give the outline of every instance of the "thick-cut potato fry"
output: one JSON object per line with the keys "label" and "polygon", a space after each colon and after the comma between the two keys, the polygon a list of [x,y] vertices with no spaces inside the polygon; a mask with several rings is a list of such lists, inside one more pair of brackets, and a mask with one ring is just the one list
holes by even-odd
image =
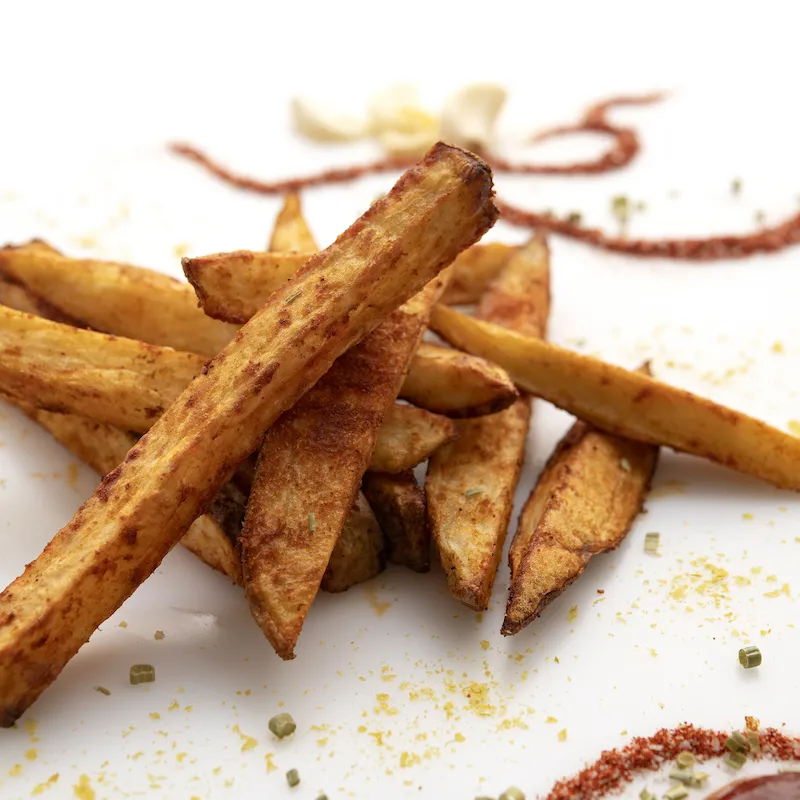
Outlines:
{"label": "thick-cut potato fry", "polygon": [[[524,396],[507,410],[491,416],[458,421],[458,439],[441,448],[432,456],[425,484],[429,524],[440,561],[447,575],[449,590],[453,596],[474,610],[485,610],[488,606],[512,511],[514,494],[525,452],[531,412],[530,399]],[[480,302],[478,313],[503,324],[512,325],[531,336],[544,336],[550,305],[549,278],[549,253],[545,240],[537,236],[511,256],[505,268],[490,285]]]}
{"label": "thick-cut potato fry", "polygon": [[476,303],[493,279],[498,276],[517,248],[499,243],[476,244],[462,253],[453,263],[452,276],[442,300],[446,305],[459,305]]}
{"label": "thick-cut potato fry", "polygon": [[455,346],[496,361],[506,369],[519,387],[615,435],[664,446],[703,457],[764,480],[780,488],[800,490],[800,440],[744,414],[641,374],[470,318],[439,304],[431,316],[431,327]]}
{"label": "thick-cut potato fry", "polygon": [[431,456],[439,448],[457,436],[457,427],[453,420],[412,406],[395,405],[386,416],[378,438],[375,445],[369,467],[370,471],[396,474],[412,468]]}
{"label": "thick-cut potato fry", "polygon": [[[35,561],[0,596],[0,725],[10,726],[57,676],[71,657],[154,569],[231,476],[237,464],[255,450],[265,430],[328,370],[332,362],[451,262],[458,252],[475,242],[498,218],[492,199],[491,171],[479,158],[440,143],[419,164],[404,174],[389,195],[379,201],[330,247],[310,260],[295,279],[238,333],[230,346],[217,355],[96,491]],[[292,305],[286,301],[297,290],[301,292]]]}
{"label": "thick-cut potato fry", "polygon": [[73,324],[73,320],[45,300],[39,297],[25,286],[0,275],[0,304],[9,308],[36,315],[67,324]]}
{"label": "thick-cut potato fry", "polygon": [[440,297],[445,283],[441,276],[394,313],[358,345],[343,355],[314,388],[267,432],[262,445],[240,542],[245,587],[252,614],[279,655],[286,660],[294,657],[294,647],[359,488],[383,420],[393,405],[410,358],[423,334],[431,308]]}
{"label": "thick-cut potato fry", "polygon": [[389,562],[405,566],[417,572],[428,572],[430,568],[430,535],[425,512],[425,497],[411,470],[396,475],[381,473],[366,473],[363,478],[362,489],[373,510],[383,532],[386,545],[386,555]]}
{"label": "thick-cut potato fry", "polygon": [[182,263],[186,277],[194,288],[203,311],[210,317],[227,322],[243,324],[255,314],[273,292],[279,288],[311,257],[312,253],[266,253],[251,251],[238,251],[193,258],[183,258]]}
{"label": "thick-cut potato fry", "polygon": [[278,214],[268,248],[271,251],[284,253],[289,252],[316,252],[318,248],[316,241],[311,232],[303,214],[301,201],[298,194],[293,193],[286,196],[282,207]]}
{"label": "thick-cut potato fry", "polygon": [[504,371],[488,361],[470,356],[456,350],[427,343],[421,343],[400,393],[402,398],[422,408],[456,418],[465,418],[497,413],[512,404],[520,395]]}
{"label": "thick-cut potato fry", "polygon": [[[659,450],[657,446],[618,437],[599,430],[582,421],[577,420],[555,449],[523,509],[509,552],[511,583],[502,634],[514,635],[536,618],[547,605],[582,574],[592,556],[615,549],[625,537],[641,508],[657,464]],[[649,365],[639,370],[649,375]]]}
{"label": "thick-cut potato fry", "polygon": [[75,413],[129,430],[145,432],[203,367],[205,361],[202,357],[60,324],[8,308],[0,307],[0,387],[7,394],[46,410]]}
{"label": "thick-cut potato fry", "polygon": [[[383,547],[381,532],[365,498],[359,494],[343,527],[342,532],[332,552],[321,586],[322,590],[341,592],[374,576],[384,567],[381,555]],[[301,251],[316,252],[318,247],[303,216],[299,196],[293,194],[286,197],[283,207],[277,217],[270,243],[270,249],[280,251]],[[252,460],[254,476],[257,458]],[[248,491],[252,486],[252,479]]]}
{"label": "thick-cut potato fry", "polygon": [[335,593],[346,591],[353,586],[366,581],[378,575],[385,568],[384,543],[382,533],[375,515],[363,494],[359,492],[355,502],[344,524],[342,532],[334,548],[321,582],[321,587],[324,591]]}

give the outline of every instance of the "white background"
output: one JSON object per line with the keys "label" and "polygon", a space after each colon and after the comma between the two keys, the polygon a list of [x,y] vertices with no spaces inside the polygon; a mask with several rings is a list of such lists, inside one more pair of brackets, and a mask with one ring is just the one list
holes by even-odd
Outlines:
{"label": "white background", "polygon": [[[317,797],[465,797],[498,794],[512,782],[532,796],[629,737],[687,721],[710,727],[741,726],[745,713],[796,732],[800,726],[796,600],[800,587],[800,507],[795,497],[698,461],[665,452],[648,508],[619,552],[595,560],[583,578],[517,638],[499,636],[508,577],[501,567],[491,609],[481,620],[449,599],[438,571],[422,577],[392,568],[370,585],[315,603],[294,662],[280,663],[251,620],[241,593],[179,549],[94,637],[26,716],[28,728],[0,732],[0,797],[27,798],[39,783],[60,774],[43,794],[70,798],[82,775],[99,797]],[[497,179],[500,194],[533,209],[580,210],[590,223],[613,228],[609,199],[619,193],[648,204],[631,227],[634,235],[680,235],[749,229],[759,209],[773,222],[795,211],[800,193],[795,77],[797,13],[790,3],[468,3],[186,4],[4,4],[0,13],[0,239],[16,242],[40,235],[68,253],[126,260],[180,274],[178,254],[263,247],[279,202],[232,191],[165,153],[165,142],[188,138],[239,169],[274,179],[375,155],[369,143],[325,150],[292,136],[287,101],[300,90],[357,112],[375,89],[399,80],[417,84],[433,109],[451,89],[474,80],[501,80],[512,94],[500,128],[508,154],[530,159],[586,155],[601,146],[587,139],[534,150],[522,142],[535,128],[572,119],[586,103],[609,94],[666,89],[673,93],[661,106],[616,114],[640,129],[646,149],[628,171],[590,179]],[[799,417],[800,349],[797,342],[798,250],[733,264],[694,265],[629,261],[554,238],[552,340],[632,366],[651,355],[657,374],[782,426]],[[0,408],[0,582],[11,581],[91,492],[97,479],[56,445],[11,409]],[[312,228],[324,244],[345,228],[392,179],[385,177],[308,194],[304,202]],[[522,501],[569,418],[539,403],[518,501]],[[273,741],[266,720],[281,708],[294,714],[299,729],[291,741]],[[127,685],[128,666],[143,661],[155,664],[159,680],[150,688]],[[765,664],[753,672],[740,670],[735,655],[745,640],[761,646]],[[492,712],[483,717],[462,692],[472,683],[482,684]],[[645,556],[642,541],[648,529],[661,532],[661,558]],[[525,233],[500,225],[489,238],[521,242]],[[704,562],[726,570],[731,576],[712,586]],[[289,791],[282,774],[298,767],[303,783]],[[791,596],[763,597],[787,582]],[[744,181],[740,197],[729,192],[734,177]],[[650,787],[661,792],[668,782],[650,777]],[[379,692],[396,714],[380,712]],[[669,594],[688,583],[683,601]],[[279,770],[267,773],[267,752]]]}

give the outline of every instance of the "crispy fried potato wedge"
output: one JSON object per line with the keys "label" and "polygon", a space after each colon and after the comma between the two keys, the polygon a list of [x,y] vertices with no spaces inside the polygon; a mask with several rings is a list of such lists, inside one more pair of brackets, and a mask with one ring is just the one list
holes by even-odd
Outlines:
{"label": "crispy fried potato wedge", "polygon": [[[378,201],[330,247],[310,260],[295,278],[237,334],[233,342],[215,358],[103,482],[36,560],[0,596],[0,725],[10,726],[57,676],[71,657],[154,569],[231,476],[237,465],[257,447],[265,430],[327,372],[333,361],[427,283],[461,250],[475,242],[497,219],[489,168],[472,154],[439,144],[419,164],[404,174],[389,195]],[[286,300],[299,289],[300,295],[292,305]]]}
{"label": "crispy fried potato wedge", "polygon": [[782,488],[800,490],[800,440],[749,416],[641,374],[476,320],[439,304],[431,317],[431,327],[455,346],[497,362],[506,369],[519,387],[613,434],[634,440],[663,445],[709,459]]}
{"label": "crispy fried potato wedge", "polygon": [[240,542],[245,586],[251,612],[278,654],[285,659],[294,658],[294,647],[358,491],[382,422],[393,406],[411,356],[425,330],[429,313],[445,287],[441,276],[430,283],[425,290],[397,310],[357,346],[348,351],[300,402],[285,414],[264,436]]}
{"label": "crispy fried potato wedge", "polygon": [[384,543],[382,533],[375,515],[363,494],[359,492],[355,502],[344,524],[342,532],[334,548],[321,582],[321,588],[325,591],[333,593],[343,592],[378,575],[385,568]]}
{"label": "crispy fried potato wedge", "polygon": [[66,258],[46,246],[35,247],[25,246],[0,248],[0,273],[27,286],[31,291],[69,316],[97,330],[205,355],[216,355],[235,335],[237,327],[210,318],[198,308],[196,296],[189,285],[154,271],[117,263]]}
{"label": "crispy fried potato wedge", "polygon": [[465,418],[497,413],[512,404],[520,395],[505,372],[490,362],[467,355],[460,351],[423,342],[419,347],[403,385],[400,396],[413,404],[431,411],[456,418]]}
{"label": "crispy fried potato wedge", "polygon": [[[430,530],[442,565],[447,575],[449,590],[455,598],[474,610],[485,610],[488,606],[512,511],[514,494],[525,452],[531,412],[530,399],[524,396],[507,410],[491,416],[459,421],[457,440],[439,449],[431,458],[425,485]],[[549,278],[549,253],[545,239],[537,236],[512,256],[481,298],[478,313],[503,324],[512,325],[531,336],[544,336],[550,305]]]}
{"label": "crispy fried potato wedge", "polygon": [[75,413],[129,430],[145,432],[201,370],[205,362],[202,357],[60,324],[8,308],[0,307],[0,387],[7,394],[46,410]]}
{"label": "crispy fried potato wedge", "polygon": [[195,290],[203,311],[210,317],[227,322],[243,324],[253,316],[273,292],[279,288],[311,257],[311,253],[266,253],[251,251],[238,251],[181,260],[187,278]]}
{"label": "crispy fried potato wedge", "polygon": [[384,419],[384,423],[374,447],[369,467],[370,471],[389,473],[400,473],[412,468],[431,456],[440,447],[457,436],[458,432],[455,422],[448,418],[411,406],[395,405]]}
{"label": "crispy fried potato wedge", "polygon": [[67,324],[74,324],[73,320],[45,300],[39,297],[23,285],[15,282],[0,274],[0,304],[9,308],[36,315]]}
{"label": "crispy fried potato wedge", "polygon": [[[12,398],[40,409],[83,416],[130,431],[145,433],[207,363],[201,356],[50,322],[32,315],[0,307],[0,389]],[[397,406],[387,415],[370,462],[370,469],[387,472],[398,472],[422,462],[441,444],[456,435],[455,426],[447,418],[410,406]]]}
{"label": "crispy fried potato wedge", "polygon": [[[507,636],[517,633],[539,615],[544,608],[582,574],[592,556],[615,549],[626,536],[642,506],[656,467],[659,450],[658,446],[621,438],[601,431],[582,421],[577,420],[555,449],[523,509],[509,552],[511,583],[502,633]],[[639,371],[649,375],[649,367],[645,366]]]}
{"label": "crispy fried potato wedge", "polygon": [[363,478],[362,489],[372,508],[383,532],[386,545],[386,556],[389,562],[405,566],[417,572],[428,572],[430,568],[430,535],[426,517],[424,492],[417,482],[411,470],[394,475],[383,473],[366,473]]}
{"label": "crispy fried potato wedge", "polygon": [[268,248],[271,251],[283,253],[288,252],[305,252],[312,253],[318,250],[316,240],[311,232],[303,214],[300,196],[296,192],[286,196],[282,207],[278,214]]}
{"label": "crispy fried potato wedge", "polygon": [[452,276],[442,300],[446,305],[463,305],[476,303],[491,282],[503,269],[516,248],[505,244],[498,243],[477,244],[462,253],[454,262],[452,268]]}

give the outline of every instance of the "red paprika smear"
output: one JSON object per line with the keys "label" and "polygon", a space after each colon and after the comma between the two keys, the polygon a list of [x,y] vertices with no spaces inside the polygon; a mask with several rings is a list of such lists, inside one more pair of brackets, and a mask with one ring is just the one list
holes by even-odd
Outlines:
{"label": "red paprika smear", "polygon": [[[513,225],[533,229],[546,229],[558,234],[579,240],[598,248],[629,255],[697,261],[742,258],[758,253],[776,252],[800,242],[800,213],[775,226],[740,235],[719,235],[700,238],[672,239],[631,239],[609,235],[598,229],[589,228],[543,213],[527,211],[498,199],[502,219]],[[491,153],[481,153],[495,172],[519,175],[560,175],[599,174],[623,168],[633,161],[640,151],[640,140],[635,130],[617,125],[608,120],[607,112],[617,106],[652,103],[662,98],[662,94],[652,94],[635,97],[615,97],[592,105],[577,123],[549,129],[538,134],[537,141],[583,132],[610,136],[612,141],[606,151],[593,160],[564,164],[515,163]],[[351,182],[367,175],[398,171],[415,164],[415,159],[391,157],[360,165],[330,169],[310,176],[267,182],[237,174],[217,163],[201,151],[187,144],[173,144],[171,151],[195,162],[229,185],[260,194],[283,194],[317,186]]]}
{"label": "red paprika smear", "polygon": [[[692,725],[685,725],[673,730],[661,729],[652,736],[635,738],[624,748],[604,751],[596,762],[588,766],[575,776],[559,780],[543,800],[597,800],[620,790],[623,785],[634,780],[636,774],[646,770],[657,770],[667,763],[675,760],[680,752],[687,750],[693,753],[699,762],[725,755],[724,743],[729,735],[724,732],[698,728]],[[751,755],[750,759],[765,758],[783,761],[800,761],[800,739],[788,736],[774,729],[759,730],[762,752],[760,756]]]}

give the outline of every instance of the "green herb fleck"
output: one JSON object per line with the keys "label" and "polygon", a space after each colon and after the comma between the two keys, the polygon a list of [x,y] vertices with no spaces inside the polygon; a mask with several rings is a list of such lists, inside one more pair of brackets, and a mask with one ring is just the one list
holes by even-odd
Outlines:
{"label": "green herb fleck", "polygon": [[281,713],[269,719],[268,726],[269,730],[277,737],[281,739],[292,734],[296,729],[296,724],[290,714],[286,713]]}
{"label": "green herb fleck", "polygon": [[738,655],[740,664],[746,669],[750,669],[760,666],[762,662],[762,655],[760,649],[756,646],[747,646],[747,647],[740,649]]}
{"label": "green herb fleck", "polygon": [[747,761],[747,756],[741,752],[731,752],[728,757],[723,760],[723,763],[738,771]]}
{"label": "green herb fleck", "polygon": [[704,772],[692,772],[692,779],[690,785],[694,787],[700,787],[709,779],[710,775]]}
{"label": "green herb fleck", "polygon": [[287,298],[285,302],[286,305],[290,304],[296,300],[302,293],[302,290],[298,290]]}
{"label": "green herb fleck", "polygon": [[165,634],[162,630],[157,630],[154,634],[154,638],[156,641],[160,641],[164,639],[165,639]]}
{"label": "green herb fleck", "polygon": [[474,487],[466,490],[465,495],[466,497],[470,497],[479,494],[484,493],[484,489],[479,487]]}
{"label": "green herb fleck", "polygon": [[619,224],[619,235],[624,238],[627,235],[628,225],[630,218],[631,207],[629,199],[625,196],[620,195],[612,198],[611,203],[611,213],[617,220]]}
{"label": "green herb fleck", "polygon": [[686,786],[692,782],[692,773],[687,770],[685,770],[678,768],[673,768],[669,774],[669,779],[678,781]]}
{"label": "green herb fleck", "polygon": [[128,623],[124,620],[123,620],[118,623],[118,627],[122,628],[126,628],[128,627]]}
{"label": "green herb fleck", "polygon": [[95,685],[94,690],[104,695],[109,696],[111,693],[108,689],[102,686],[96,686]]}
{"label": "green herb fleck", "polygon": [[130,669],[129,678],[131,685],[136,685],[142,683],[155,682],[155,670],[153,666],[148,664],[133,664]]}
{"label": "green herb fleck", "polygon": [[749,730],[746,735],[750,749],[754,754],[760,754],[761,750],[760,737],[757,731]]}
{"label": "green herb fleck", "polygon": [[725,748],[731,752],[743,752],[747,750],[748,746],[746,738],[738,731],[734,731],[728,738],[725,743]]}
{"label": "green herb fleck", "polygon": [[316,522],[314,513],[308,513],[308,523],[309,531],[313,533],[316,528]]}
{"label": "green herb fleck", "polygon": [[684,751],[679,753],[676,759],[676,762],[679,768],[684,769],[689,769],[693,767],[696,760],[692,752]]}
{"label": "green herb fleck", "polygon": [[766,218],[765,212],[763,210],[759,210],[755,212],[754,218],[757,225],[763,226]]}
{"label": "green herb fleck", "polygon": [[656,795],[651,792],[645,787],[641,791],[639,795],[640,800],[656,800]]}
{"label": "green herb fleck", "polygon": [[293,787],[297,786],[300,782],[300,778],[299,773],[297,769],[290,769],[286,774],[286,779],[289,786]]}
{"label": "green herb fleck", "polygon": [[566,222],[573,225],[579,225],[582,221],[582,212],[573,211],[568,214],[566,218]]}
{"label": "green herb fleck", "polygon": [[648,532],[645,536],[644,551],[649,554],[657,554],[660,542],[660,534],[657,532]]}
{"label": "green herb fleck", "polygon": [[741,192],[743,184],[741,178],[734,178],[731,183],[731,193],[734,195],[739,195]]}
{"label": "green herb fleck", "polygon": [[690,795],[685,786],[681,785],[677,786],[673,787],[663,795],[664,800],[683,800]]}

